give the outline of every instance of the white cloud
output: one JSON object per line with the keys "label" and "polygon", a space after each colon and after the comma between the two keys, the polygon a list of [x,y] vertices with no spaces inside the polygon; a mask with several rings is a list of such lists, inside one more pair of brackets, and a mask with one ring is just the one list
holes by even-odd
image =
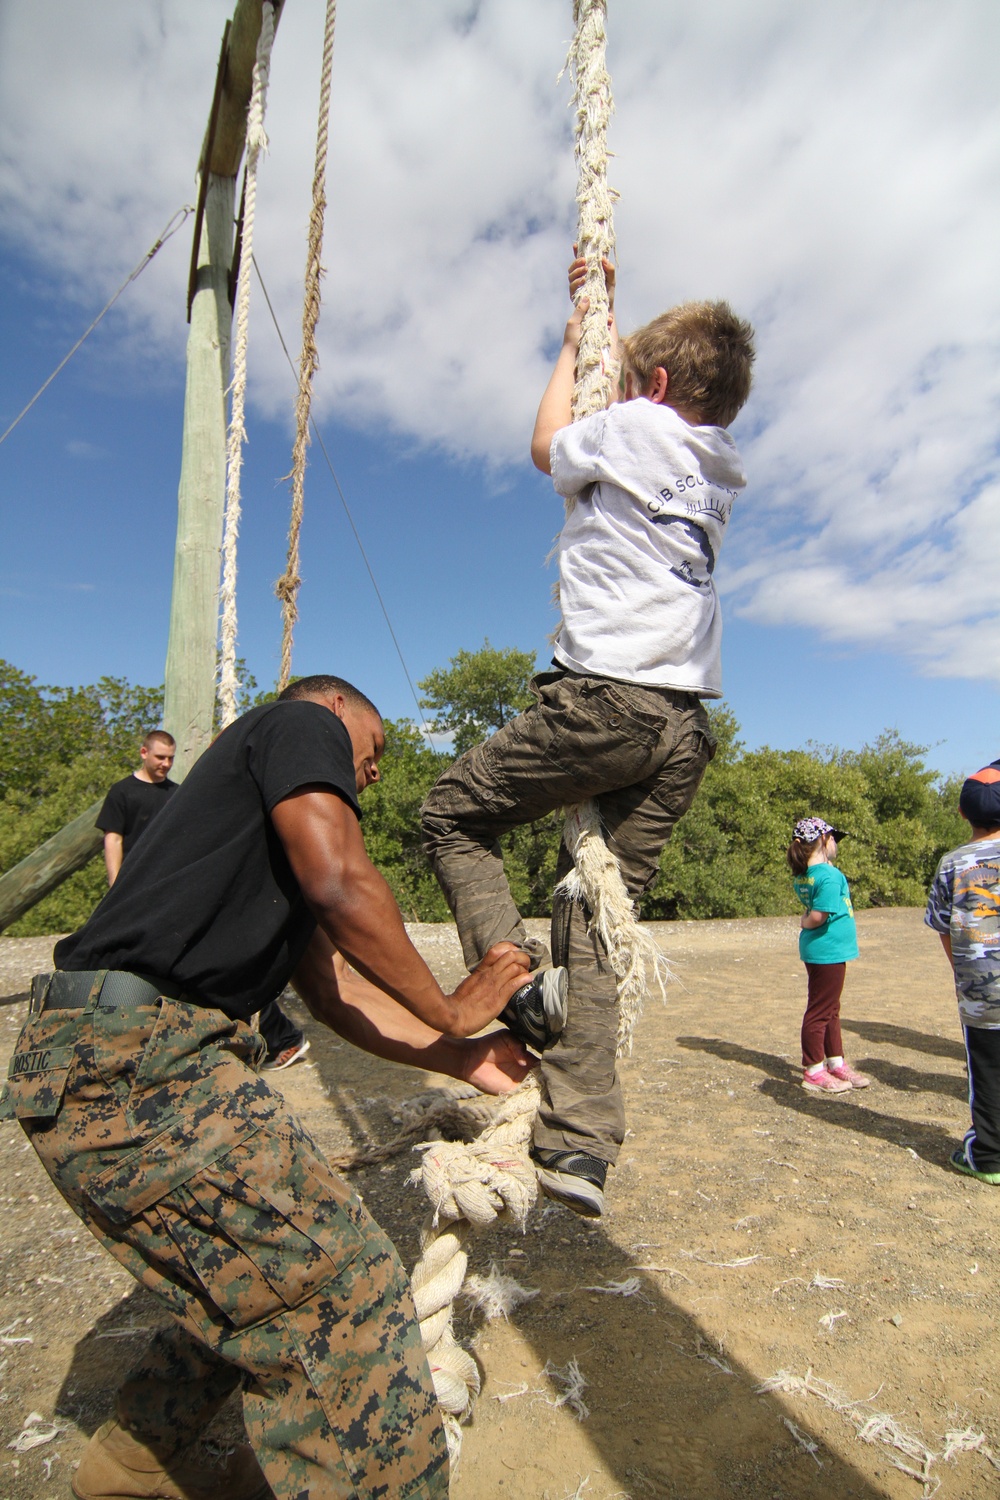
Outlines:
{"label": "white cloud", "polygon": [[[759,622],[814,626],[830,639],[898,652],[937,674],[998,674],[1000,299],[996,276],[1000,118],[994,78],[1000,23],[995,1],[845,0],[833,7],[712,0],[698,7],[633,0],[611,9],[609,58],[618,108],[612,131],[624,323],[640,321],[685,295],[725,295],[756,320],[760,353],[756,392],[738,428],[751,481],[720,575],[729,608]],[[570,32],[569,0],[369,1],[340,9],[336,47],[318,409],[500,468],[522,460],[552,341],[559,333],[574,187],[567,90],[554,85]],[[0,11],[0,192],[8,235],[91,308],[108,295],[179,203],[190,199],[227,0],[80,6],[64,0]],[[296,0],[286,6],[276,42],[268,123],[272,147],[261,176],[256,250],[287,336],[296,338],[312,165],[323,5]],[[173,361],[182,355],[185,256],[175,250],[158,259],[123,301],[122,337]],[[263,411],[286,411],[289,378],[255,291],[252,396]]]}

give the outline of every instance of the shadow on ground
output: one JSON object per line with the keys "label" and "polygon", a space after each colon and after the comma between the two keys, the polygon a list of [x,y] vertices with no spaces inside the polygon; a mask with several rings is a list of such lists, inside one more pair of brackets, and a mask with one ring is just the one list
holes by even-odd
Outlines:
{"label": "shadow on ground", "polygon": [[963,1045],[959,1042],[893,1024],[878,1022],[853,1020],[841,1017],[842,1030],[852,1033],[871,1043],[890,1045],[946,1058],[965,1063],[966,1057]]}
{"label": "shadow on ground", "polygon": [[[882,1495],[859,1471],[821,1444],[822,1468],[799,1446],[784,1423],[785,1409],[773,1396],[757,1392],[758,1379],[724,1351],[707,1342],[697,1320],[670,1298],[662,1275],[650,1269],[650,1249],[639,1246],[631,1255],[597,1226],[545,1200],[533,1214],[526,1237],[512,1240],[515,1251],[524,1245],[525,1259],[511,1260],[512,1232],[507,1226],[487,1231],[472,1244],[472,1262],[483,1273],[493,1261],[540,1291],[510,1318],[519,1335],[533,1346],[539,1363],[563,1368],[576,1358],[588,1382],[583,1396],[590,1411],[582,1432],[627,1494],[634,1497],[738,1497],[742,1500],[772,1500],[773,1496],[823,1500],[834,1494],[872,1500]],[[419,1257],[420,1190],[403,1185],[411,1157],[394,1170],[389,1165],[350,1174],[370,1210],[393,1239],[407,1267]],[[382,1101],[341,1098],[338,1061],[318,1047],[317,1063],[331,1104],[359,1147],[384,1138],[391,1123]],[[488,1372],[476,1421],[495,1423],[503,1410],[489,1400],[506,1391]],[[638,1277],[638,1296],[602,1295],[596,1289]],[[460,1315],[457,1328],[460,1338],[473,1334],[475,1323]],[[473,1487],[471,1495],[493,1493]]]}
{"label": "shadow on ground", "polygon": [[[713,1055],[728,1062],[752,1067],[769,1075],[759,1086],[761,1092],[783,1107],[812,1120],[841,1127],[849,1131],[898,1146],[909,1147],[931,1164],[945,1168],[956,1143],[952,1133],[935,1125],[880,1111],[876,1106],[878,1095],[865,1090],[830,1096],[818,1096],[805,1092],[800,1085],[800,1071],[780,1057],[719,1039],[687,1036],[676,1038],[679,1046]],[[953,1097],[966,1098],[964,1089],[954,1089],[958,1081],[943,1075],[917,1074],[877,1060],[863,1059],[865,1070],[874,1075],[876,1066],[907,1077],[934,1078],[947,1084],[947,1089],[937,1089]]]}

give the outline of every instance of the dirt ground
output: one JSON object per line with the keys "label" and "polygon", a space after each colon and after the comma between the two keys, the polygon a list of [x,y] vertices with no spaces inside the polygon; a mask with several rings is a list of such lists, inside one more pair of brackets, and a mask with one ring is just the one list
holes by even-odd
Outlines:
{"label": "dirt ground", "polygon": [[[496,1262],[538,1294],[502,1323],[461,1325],[484,1370],[484,1387],[452,1486],[453,1500],[536,1500],[746,1497],[751,1500],[930,1495],[985,1500],[1000,1490],[994,1268],[997,1206],[992,1189],[948,1171],[946,1159],[967,1126],[963,1047],[945,960],[917,910],[860,913],[861,960],[849,967],[843,1014],[849,1059],[874,1077],[871,1090],[820,1100],[799,1089],[797,1034],[805,993],[793,919],[658,924],[655,931],[679,975],[667,1007],[649,1004],[632,1057],[622,1065],[631,1131],[609,1186],[609,1212],[597,1227],[553,1205],[537,1210],[525,1236],[494,1229],[472,1251],[477,1270]],[[0,1500],[62,1496],[86,1438],[110,1412],[115,1385],[161,1317],[155,1304],[95,1245],[55,1193],[15,1124],[0,1131],[6,1170],[0,1190]],[[398,1104],[444,1081],[370,1060],[309,1022],[309,1060],[276,1076],[297,1113],[330,1151],[392,1137]],[[411,1152],[354,1176],[366,1202],[412,1265],[423,1204],[406,1180],[416,1157]],[[5,1060],[20,1027],[28,975],[49,962],[47,939],[0,941],[0,1042]],[[424,926],[410,931],[446,986],[461,975],[454,929]],[[759,1390],[781,1371],[831,1386],[857,1405],[844,1411],[815,1393]],[[33,1412],[64,1430],[25,1452],[10,1448]],[[559,1376],[574,1360],[586,1383],[578,1415]],[[984,1434],[984,1447],[945,1458],[947,1433]],[[879,1442],[877,1413],[891,1417],[911,1452]]]}

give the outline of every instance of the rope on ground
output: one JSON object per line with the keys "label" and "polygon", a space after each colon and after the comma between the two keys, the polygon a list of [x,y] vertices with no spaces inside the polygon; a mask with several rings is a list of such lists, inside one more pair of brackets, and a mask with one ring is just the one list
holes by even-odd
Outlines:
{"label": "rope on ground", "polygon": [[452,1326],[453,1304],[462,1287],[468,1263],[465,1242],[470,1229],[481,1230],[499,1220],[512,1223],[522,1230],[538,1195],[537,1179],[527,1151],[540,1100],[539,1085],[532,1074],[514,1090],[501,1098],[493,1122],[471,1143],[435,1141],[425,1144],[423,1165],[412,1175],[422,1183],[433,1210],[421,1233],[422,1252],[411,1277],[417,1316],[454,1462],[461,1447],[461,1420],[469,1415],[480,1388],[479,1370],[472,1356],[455,1340]]}
{"label": "rope on ground", "polygon": [[247,120],[243,245],[236,290],[236,331],[231,389],[231,411],[227,447],[227,486],[223,546],[223,571],[220,595],[221,627],[221,666],[219,690],[222,726],[226,727],[237,718],[239,684],[236,672],[237,612],[236,603],[237,547],[241,509],[240,485],[243,447],[246,441],[245,410],[250,293],[258,163],[268,144],[264,124],[271,55],[274,38],[274,8],[272,0],[264,0]]}
{"label": "rope on ground", "polygon": [[313,199],[309,228],[304,294],[302,348],[299,362],[295,441],[293,446],[292,501],[285,572],[275,584],[275,592],[282,604],[283,630],[278,691],[283,691],[290,678],[294,627],[298,617],[297,598],[301,580],[299,573],[300,551],[299,544],[304,502],[304,485],[313,382],[319,359],[315,336],[321,305],[322,252],[326,201],[325,188],[336,0],[327,0],[316,151],[313,180]]}

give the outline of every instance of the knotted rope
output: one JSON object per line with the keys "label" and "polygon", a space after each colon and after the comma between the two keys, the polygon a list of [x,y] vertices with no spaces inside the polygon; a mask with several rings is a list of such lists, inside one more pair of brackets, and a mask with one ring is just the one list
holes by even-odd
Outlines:
{"label": "knotted rope", "polygon": [[224,728],[237,717],[239,684],[236,672],[237,611],[236,606],[237,543],[241,510],[240,489],[243,447],[246,441],[245,409],[250,291],[258,163],[268,144],[264,126],[271,54],[274,40],[274,7],[271,0],[264,0],[247,119],[246,145],[247,159],[244,193],[243,244],[236,289],[236,332],[231,389],[231,411],[227,447],[227,486],[223,546],[223,571],[220,595],[221,623],[221,666],[219,691]]}
{"label": "knotted rope", "polygon": [[[613,202],[616,196],[607,181],[607,130],[613,108],[610,79],[606,66],[606,0],[574,0],[576,33],[569,60],[575,91],[578,228],[578,252],[587,262],[586,278],[578,296],[590,299],[583,319],[572,408],[574,422],[608,406],[617,369],[617,355],[608,326],[609,306],[602,261],[614,256]],[[605,843],[595,802],[589,800],[568,809],[563,837],[576,867],[557,888],[562,895],[584,904],[590,910],[592,926],[605,946],[617,982],[619,1010],[617,1054],[631,1053],[633,1033],[647,989],[647,968],[651,966],[663,995],[669,966],[652,939],[640,927],[617,861]],[[567,501],[567,516],[572,512],[572,501]]]}
{"label": "knotted rope", "polygon": [[286,569],[275,585],[275,592],[282,605],[283,629],[278,692],[286,687],[290,678],[293,634],[298,615],[297,598],[301,580],[299,573],[300,552],[299,543],[303,512],[304,485],[313,382],[319,359],[315,336],[321,305],[322,252],[326,201],[325,189],[336,0],[327,0],[317,137],[313,182],[313,199],[309,226],[296,412],[296,434],[293,447],[292,502],[288,539]]}
{"label": "knotted rope", "polygon": [[467,1416],[480,1389],[480,1375],[474,1359],[456,1342],[452,1328],[453,1306],[465,1278],[468,1260],[464,1244],[470,1229],[481,1230],[501,1219],[523,1229],[539,1190],[528,1148],[541,1094],[533,1074],[501,1100],[494,1119],[474,1142],[433,1141],[423,1146],[424,1160],[412,1177],[422,1183],[433,1210],[421,1233],[421,1254],[411,1278],[417,1316],[439,1403],[444,1411],[444,1423],[453,1460],[457,1458],[461,1443],[460,1421]]}
{"label": "knotted rope", "polygon": [[[538,1195],[537,1179],[528,1151],[541,1096],[538,1082],[531,1076],[502,1101],[495,1119],[473,1143],[435,1142],[427,1145],[422,1169],[417,1172],[433,1208],[421,1237],[422,1253],[411,1277],[417,1313],[453,1460],[461,1449],[461,1421],[468,1416],[481,1385],[476,1361],[455,1341],[452,1326],[453,1306],[467,1273],[467,1233],[504,1218],[522,1228]],[[612,193],[607,184],[607,127],[612,109],[610,81],[605,65],[606,0],[574,0],[576,34],[570,59],[575,89],[580,254],[587,259],[587,277],[581,293],[591,300],[584,318],[572,411],[574,420],[607,407],[616,363],[608,328],[608,299],[602,261],[613,256]],[[647,965],[652,965],[662,988],[667,965],[652,939],[640,929],[618,863],[603,839],[596,805],[588,800],[568,810],[564,838],[576,866],[558,889],[587,906],[616,976],[619,1002],[618,1053],[629,1049],[645,992]]]}
{"label": "knotted rope", "polygon": [[571,413],[574,421],[608,407],[615,359],[608,327],[608,295],[601,261],[614,256],[613,199],[607,176],[607,129],[613,109],[610,78],[606,66],[606,0],[574,0],[575,37],[568,61],[574,85],[575,155],[577,166],[577,250],[587,263],[586,278],[578,296],[589,298],[589,308],[583,319]]}

